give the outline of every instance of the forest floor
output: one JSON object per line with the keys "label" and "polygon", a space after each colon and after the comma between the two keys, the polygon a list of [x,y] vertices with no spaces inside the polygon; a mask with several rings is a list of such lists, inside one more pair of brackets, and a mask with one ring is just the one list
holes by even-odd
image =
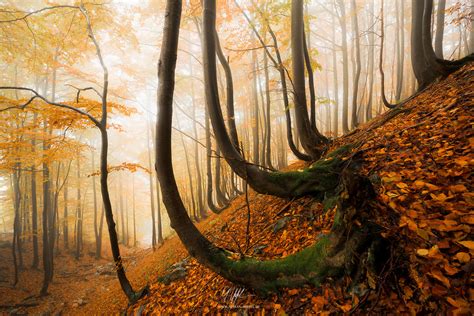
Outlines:
{"label": "forest floor", "polygon": [[[92,257],[76,263],[71,259],[57,260],[57,277],[51,287],[51,295],[42,299],[32,298],[39,306],[16,308],[16,312],[38,313],[46,311],[68,314],[153,313],[192,314],[226,312],[270,313],[275,314],[354,313],[424,313],[469,315],[474,313],[473,267],[474,243],[472,231],[474,224],[474,196],[472,182],[474,135],[472,128],[474,97],[474,65],[468,65],[456,73],[433,85],[397,110],[387,112],[335,141],[333,149],[345,144],[356,144],[350,157],[362,156],[361,173],[368,175],[374,184],[378,196],[371,205],[378,215],[372,220],[384,228],[382,236],[392,241],[393,248],[381,275],[366,274],[364,283],[350,290],[351,281],[348,276],[340,280],[328,280],[319,287],[308,286],[298,289],[284,289],[279,293],[263,298],[257,296],[251,291],[227,281],[190,258],[176,235],[170,236],[158,250],[126,250],[125,263],[128,275],[136,289],[149,284],[151,293],[132,306],[128,305],[116,279],[112,276],[97,274],[97,267],[106,265],[106,261],[95,262]],[[220,215],[211,215],[197,226],[211,241],[236,253],[242,253],[262,259],[282,258],[296,252],[312,244],[331,229],[335,209],[324,211],[322,205],[307,197],[289,200],[249,192],[250,210],[247,205],[245,196],[240,196]],[[8,288],[2,280],[4,266],[0,270],[0,304],[15,304],[38,291],[28,281],[30,272],[24,273],[18,289]],[[305,163],[299,162],[289,166],[289,171],[305,168]],[[170,283],[158,280],[164,275],[178,278]],[[247,222],[250,213],[250,234],[246,234]],[[0,253],[3,257],[7,248],[2,247]],[[8,295],[10,301],[5,301],[3,294]],[[11,293],[18,293],[14,299]]]}

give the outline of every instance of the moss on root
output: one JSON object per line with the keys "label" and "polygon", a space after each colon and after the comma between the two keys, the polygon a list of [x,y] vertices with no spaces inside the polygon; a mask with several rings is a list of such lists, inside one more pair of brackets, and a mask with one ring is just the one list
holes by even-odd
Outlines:
{"label": "moss on root", "polygon": [[269,174],[269,178],[272,182],[286,185],[289,192],[292,192],[291,196],[295,196],[312,195],[316,200],[321,201],[333,197],[337,194],[337,188],[340,183],[340,179],[341,171],[349,164],[342,158],[348,154],[353,147],[352,145],[346,145],[340,147],[327,155],[327,157],[314,162],[311,166],[301,171],[279,172],[274,172]]}
{"label": "moss on root", "polygon": [[[373,246],[374,241],[380,240],[379,227],[370,222],[370,207],[368,203],[373,197],[375,193],[369,180],[357,174],[352,170],[345,169],[341,174],[334,188],[335,192],[333,198],[337,198],[337,209],[333,225],[329,234],[321,237],[315,244],[287,257],[279,259],[264,261],[246,257],[239,260],[233,260],[223,251],[217,252],[215,258],[215,265],[221,267],[222,274],[229,279],[253,289],[258,293],[263,294],[275,292],[284,287],[297,287],[307,284],[318,285],[328,277],[339,278],[346,274],[353,274],[367,257],[368,252],[373,256],[373,251],[369,251]],[[312,166],[311,168],[323,168],[340,164],[340,157],[335,157]],[[312,171],[306,171],[309,178]]]}

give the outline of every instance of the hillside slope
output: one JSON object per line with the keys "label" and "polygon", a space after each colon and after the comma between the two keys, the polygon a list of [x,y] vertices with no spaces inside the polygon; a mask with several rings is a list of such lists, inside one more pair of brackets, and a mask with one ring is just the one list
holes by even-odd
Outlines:
{"label": "hillside slope", "polygon": [[[357,154],[363,157],[362,173],[368,175],[376,186],[378,196],[372,205],[380,216],[373,220],[386,229],[382,234],[396,244],[381,275],[366,275],[367,282],[348,292],[350,280],[329,280],[319,288],[289,289],[271,297],[259,298],[249,291],[232,284],[200,265],[194,259],[187,259],[174,266],[174,270],[187,276],[168,285],[161,282],[152,282],[150,295],[128,309],[128,311],[154,312],[195,313],[233,310],[301,312],[347,312],[351,310],[360,312],[389,310],[401,312],[439,312],[449,310],[469,314],[474,298],[471,273],[473,268],[474,242],[471,234],[474,223],[472,181],[473,149],[474,141],[472,129],[474,90],[473,66],[469,65],[446,79],[435,84],[402,107],[386,113],[337,141],[332,148],[347,144],[357,145],[349,159]],[[248,213],[244,196],[239,197],[225,213],[218,217],[214,216],[209,220],[210,227],[205,232],[207,237],[215,243],[236,253],[244,253],[263,259],[284,257],[312,244],[320,235],[329,232],[335,210],[325,212],[320,204],[313,203],[310,197],[288,200],[251,193],[250,198],[250,230],[248,242],[246,232]],[[296,163],[291,169],[303,168],[303,163]]]}

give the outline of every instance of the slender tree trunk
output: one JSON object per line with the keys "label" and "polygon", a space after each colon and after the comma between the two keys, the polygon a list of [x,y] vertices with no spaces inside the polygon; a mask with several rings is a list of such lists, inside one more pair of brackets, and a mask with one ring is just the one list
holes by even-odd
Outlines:
{"label": "slender tree trunk", "polygon": [[[155,250],[157,241],[156,237],[155,214],[154,195],[153,180],[153,176],[151,172],[149,175],[149,179],[150,201],[151,208],[152,226],[152,246],[153,250]],[[152,127],[148,127],[147,130],[147,137],[148,159],[148,164],[150,171],[152,168],[151,156],[150,139],[150,133],[149,129]],[[159,198],[157,201],[158,205],[159,203]]]}
{"label": "slender tree trunk", "polygon": [[368,70],[369,82],[368,99],[366,109],[366,121],[372,120],[372,111],[373,98],[374,76],[375,78],[374,69],[375,47],[375,34],[376,28],[375,30],[374,7],[374,0],[369,1],[369,25],[372,27],[369,29],[368,36],[369,49],[368,58]]}
{"label": "slender tree trunk", "polygon": [[[94,232],[96,249],[95,254],[95,258],[98,259],[101,257],[100,248],[99,243],[100,245],[99,237],[98,216],[98,207],[97,202],[96,185],[95,176],[92,176],[92,183],[93,197],[94,219]],[[92,169],[94,172],[95,168],[95,158],[94,151],[92,151]]]}
{"label": "slender tree trunk", "polygon": [[[333,83],[334,99],[335,103],[334,103],[333,126],[334,136],[337,137],[339,133],[339,92],[338,71],[336,39],[336,35],[335,26],[332,29],[332,40],[334,44],[333,49],[332,59],[333,63]],[[335,20],[333,15],[332,20],[332,24],[335,25]]]}
{"label": "slender tree trunk", "polygon": [[[42,174],[43,176],[42,183],[43,181],[43,212],[42,216],[43,244],[43,269],[44,271],[42,289],[41,287],[40,295],[43,296],[47,294],[50,279],[51,271],[49,247],[49,236],[48,238],[49,226],[50,200],[51,196],[50,191],[50,180],[49,167],[44,153],[43,159],[44,159],[42,168],[43,170]],[[46,140],[43,140],[43,153],[47,152],[49,148],[49,145]],[[47,127],[46,122],[44,125],[44,132],[46,135]]]}
{"label": "slender tree trunk", "polygon": [[359,82],[361,70],[360,44],[360,39],[358,17],[358,13],[356,4],[355,0],[351,0],[352,21],[352,25],[354,30],[355,42],[355,57],[356,67],[354,77],[353,89],[352,102],[352,110],[351,121],[353,130],[359,125],[357,116],[358,110],[358,100]]}
{"label": "slender tree trunk", "polygon": [[[435,42],[434,47],[435,45],[435,53],[437,57],[438,58],[443,59],[443,40],[444,30],[445,14],[446,0],[438,0],[438,3],[436,17],[436,25]],[[471,28],[472,30],[472,26],[471,24]]]}
{"label": "slender tree trunk", "polygon": [[252,75],[253,81],[252,79],[253,86],[252,90],[253,100],[253,110],[254,110],[252,118],[252,128],[253,150],[253,160],[254,164],[258,165],[260,164],[259,149],[259,112],[258,91],[258,87],[257,80],[258,72],[256,56],[256,52],[252,50],[252,55],[253,71]]}
{"label": "slender tree trunk", "polygon": [[[36,176],[36,166],[32,164],[31,168],[32,172],[31,173],[31,196],[32,218],[32,230],[33,236],[32,240],[33,244],[33,256],[32,269],[38,269],[39,263],[38,230],[38,224],[37,203],[37,199]],[[36,138],[34,134],[31,143],[33,154],[35,156],[36,146]],[[33,124],[36,125],[37,118],[37,114],[35,112],[33,120]]]}
{"label": "slender tree trunk", "polygon": [[76,234],[76,243],[75,256],[76,260],[80,259],[82,246],[81,244],[82,238],[82,217],[81,198],[80,167],[80,161],[78,157],[77,161],[76,170],[77,182],[76,197],[77,201],[76,212],[76,227],[77,225]]}
{"label": "slender tree trunk", "polygon": [[266,54],[264,54],[264,65],[265,83],[266,99],[265,134],[265,166],[271,169],[274,169],[271,159],[271,112],[270,114],[271,109],[270,88],[269,80],[268,62],[268,58]]}
{"label": "slender tree trunk", "polygon": [[68,236],[69,238],[68,227],[68,189],[67,180],[64,186],[63,198],[64,200],[64,213],[63,232],[63,237],[64,247],[65,249],[69,249],[69,241]]}
{"label": "slender tree trunk", "polygon": [[132,207],[133,225],[133,247],[137,247],[136,226],[136,212],[135,193],[135,178],[133,173],[132,175]]}
{"label": "slender tree trunk", "polygon": [[397,29],[400,39],[398,42],[398,48],[397,53],[398,57],[397,62],[397,79],[396,98],[396,102],[399,102],[401,99],[401,95],[403,87],[404,66],[405,50],[405,44],[404,46],[405,38],[405,33],[404,28],[405,24],[404,17],[404,11],[405,9],[404,4],[404,0],[398,0],[398,3],[395,4],[398,12],[397,17],[398,28]]}
{"label": "slender tree trunk", "polygon": [[342,49],[343,63],[343,97],[342,120],[342,127],[344,135],[349,131],[348,118],[348,108],[349,96],[348,92],[349,88],[348,55],[347,40],[347,33],[346,20],[345,5],[342,0],[337,0],[339,5],[340,11],[339,21],[341,29],[342,43],[341,42]]}
{"label": "slender tree trunk", "polygon": [[13,181],[14,203],[14,219],[13,232],[12,251],[14,270],[14,279],[13,284],[15,287],[18,282],[19,276],[19,265],[17,261],[16,251],[21,252],[19,247],[20,213],[21,194],[20,189],[20,163],[15,163],[15,169],[13,173]]}

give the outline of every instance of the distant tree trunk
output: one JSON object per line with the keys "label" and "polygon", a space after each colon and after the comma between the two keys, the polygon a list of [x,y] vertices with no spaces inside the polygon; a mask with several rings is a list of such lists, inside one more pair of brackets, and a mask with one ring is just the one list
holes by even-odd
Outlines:
{"label": "distant tree trunk", "polygon": [[[191,212],[194,218],[194,220],[199,221],[199,219],[196,215],[196,205],[194,193],[194,188],[192,179],[193,179],[191,168],[190,164],[186,145],[182,134],[180,134],[182,146],[183,146],[185,160],[186,164],[186,168],[188,176],[189,189],[191,201]],[[179,124],[178,122],[178,129],[180,129]]]}
{"label": "distant tree trunk", "polygon": [[348,118],[348,111],[349,93],[348,95],[349,85],[348,59],[347,36],[346,18],[345,5],[342,0],[337,0],[339,5],[340,11],[340,16],[338,17],[341,29],[342,43],[343,69],[343,97],[342,120],[342,127],[344,135],[349,131]]}
{"label": "distant tree trunk", "polygon": [[132,207],[133,225],[133,247],[137,247],[136,228],[136,212],[135,193],[135,178],[133,173],[132,175]]}
{"label": "distant tree trunk", "polygon": [[64,200],[64,213],[63,232],[63,237],[64,247],[65,249],[69,249],[68,228],[68,191],[67,180],[64,186],[63,198]]}
{"label": "distant tree trunk", "polygon": [[[38,269],[39,262],[38,239],[38,221],[37,208],[36,175],[36,166],[33,164],[31,167],[32,172],[31,173],[31,196],[32,218],[32,226],[33,240],[32,238],[33,246],[33,256],[32,269]],[[34,156],[36,149],[36,137],[34,134],[31,142],[31,146]],[[33,124],[36,125],[37,117],[37,113],[34,113]]]}
{"label": "distant tree trunk", "polygon": [[20,163],[15,163],[15,169],[13,173],[13,179],[14,213],[13,238],[12,243],[12,253],[14,269],[14,279],[13,284],[15,287],[18,282],[19,276],[19,266],[17,260],[16,252],[18,248],[18,243],[20,239],[19,237],[20,215],[20,204],[21,200],[20,185]]}
{"label": "distant tree trunk", "polygon": [[120,172],[119,175],[119,211],[120,215],[121,233],[121,242],[124,246],[126,243],[126,234],[125,225],[124,214],[123,189],[122,176]]}
{"label": "distant tree trunk", "polygon": [[397,34],[399,34],[399,40],[397,39],[398,46],[397,53],[398,58],[397,59],[397,74],[396,97],[397,102],[401,100],[401,95],[403,87],[404,61],[405,52],[405,48],[404,44],[405,38],[404,33],[405,35],[404,28],[405,23],[404,20],[404,0],[398,0],[398,3],[395,4],[397,9]]}
{"label": "distant tree trunk", "polygon": [[471,25],[470,29],[469,46],[469,54],[473,54],[474,52],[474,0],[471,0],[470,11],[471,20],[470,18]]}
{"label": "distant tree trunk", "polygon": [[163,232],[162,225],[161,206],[160,191],[160,186],[157,177],[155,177],[156,190],[157,198],[157,232],[156,230],[157,236],[157,245],[162,245],[164,242]]}
{"label": "distant tree trunk", "polygon": [[[93,197],[94,219],[94,232],[96,248],[95,255],[95,259],[99,259],[101,256],[100,250],[100,246],[101,240],[100,242],[99,238],[98,215],[98,207],[97,202],[96,185],[95,176],[92,176],[92,183]],[[93,149],[91,153],[92,157],[92,169],[94,173],[95,171],[95,157]]]}
{"label": "distant tree trunk", "polygon": [[356,67],[354,77],[353,89],[352,102],[352,113],[351,120],[353,129],[359,125],[357,116],[358,110],[358,100],[359,82],[361,70],[360,44],[359,33],[358,14],[357,10],[356,1],[352,0],[351,2],[352,20],[352,24],[354,31],[355,35],[355,47],[356,57],[355,55]]}
{"label": "distant tree trunk", "polygon": [[434,47],[435,45],[435,53],[437,57],[438,58],[443,59],[443,40],[444,30],[445,14],[446,0],[438,0],[438,3],[436,17],[436,25],[435,42]]}
{"label": "distant tree trunk", "polygon": [[[206,213],[204,204],[204,200],[202,184],[202,176],[198,142],[194,142],[194,158],[196,172],[197,190],[197,204],[199,215],[202,219],[206,217]],[[192,103],[193,130],[195,139],[199,138],[197,127],[197,120],[196,109],[197,105],[195,101],[194,79],[191,83]],[[235,128],[235,114],[232,114],[232,120]],[[191,75],[193,74],[192,63],[189,64]],[[235,136],[237,136],[237,131],[235,131]],[[233,124],[230,121],[229,124]],[[239,143],[236,144],[239,146]],[[233,104],[232,107],[233,110]],[[229,108],[228,111],[229,114]]]}
{"label": "distant tree trunk", "polygon": [[[212,153],[212,148],[211,135],[209,121],[209,116],[207,107],[206,106],[205,115],[205,123],[206,145],[206,158],[207,180],[207,204],[210,210],[218,215],[222,210],[214,204],[213,199],[213,188],[212,165],[211,157]],[[205,217],[200,216],[204,219]]]}
{"label": "distant tree trunk", "polygon": [[252,80],[253,86],[252,90],[253,100],[253,110],[254,110],[252,118],[252,128],[253,150],[253,163],[257,165],[261,164],[260,163],[259,150],[259,112],[258,91],[257,78],[259,69],[258,71],[256,56],[256,52],[252,50],[252,59],[253,67]]}
{"label": "distant tree trunk", "polygon": [[264,54],[264,68],[265,82],[266,104],[265,129],[265,166],[271,169],[274,169],[271,159],[271,110],[270,87],[270,83],[268,65],[268,58],[266,54]]}
{"label": "distant tree trunk", "polygon": [[82,243],[82,217],[81,200],[80,167],[80,161],[78,157],[77,162],[76,168],[77,184],[77,193],[76,200],[77,198],[76,215],[76,242],[75,257],[77,261],[80,257],[81,255]]}
{"label": "distant tree trunk", "polygon": [[368,56],[368,67],[369,85],[368,98],[366,110],[366,122],[372,119],[373,90],[374,82],[374,69],[375,47],[375,32],[374,5],[374,0],[369,1],[369,25],[372,27],[370,28],[368,34],[369,51]]}
{"label": "distant tree trunk", "polygon": [[129,245],[130,236],[129,233],[129,214],[128,199],[126,195],[124,196],[125,202],[124,214],[125,218],[125,243],[128,248]]}
{"label": "distant tree trunk", "polygon": [[[332,29],[332,40],[334,44],[333,49],[332,59],[333,63],[333,80],[334,100],[335,102],[334,107],[333,122],[333,126],[334,136],[337,137],[339,133],[339,85],[338,81],[337,52],[335,30],[335,26]],[[332,24],[335,25],[334,15],[332,17]]]}
{"label": "distant tree trunk", "polygon": [[[151,209],[152,225],[152,247],[154,251],[156,248],[157,241],[156,236],[156,228],[155,223],[156,225],[155,216],[154,194],[153,183],[153,179],[152,171],[149,175],[149,184]],[[148,160],[148,164],[150,171],[152,168],[151,156],[150,141],[150,133],[149,129],[152,127],[147,127],[147,138]],[[160,203],[159,198],[157,201],[158,205]]]}
{"label": "distant tree trunk", "polygon": [[[42,287],[40,293],[41,296],[46,296],[50,280],[51,271],[50,256],[49,249],[50,251],[48,234],[49,230],[49,220],[51,192],[50,191],[50,180],[49,167],[46,161],[46,157],[44,154],[43,159],[42,171],[43,179],[42,178],[43,186],[43,210],[42,219],[43,241],[43,271],[44,269],[43,282]],[[49,148],[49,144],[43,139],[43,153],[47,152]],[[44,133],[46,134],[47,130],[47,126],[44,122]]]}

